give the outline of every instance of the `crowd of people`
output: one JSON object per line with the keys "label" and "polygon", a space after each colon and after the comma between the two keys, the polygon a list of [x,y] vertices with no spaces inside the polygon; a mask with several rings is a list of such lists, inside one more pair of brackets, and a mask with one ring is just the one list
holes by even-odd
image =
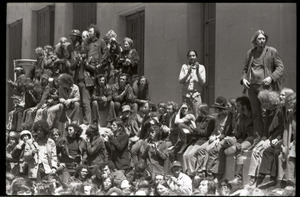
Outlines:
{"label": "crowd of people", "polygon": [[[236,98],[217,97],[211,106],[201,101],[202,86],[206,83],[205,67],[197,62],[197,51],[192,50],[187,53],[188,63],[182,66],[178,80],[182,85],[182,103],[177,103],[171,100],[155,103],[150,99],[149,82],[145,76],[137,76],[137,69],[140,63],[138,52],[134,49],[133,40],[129,38],[124,38],[123,47],[117,40],[117,34],[111,29],[102,39],[97,25],[90,25],[83,33],[75,29],[70,32],[70,43],[66,37],[61,37],[59,43],[53,47],[49,45],[36,48],[37,62],[27,74],[21,66],[15,68],[17,80],[8,82],[13,90],[14,109],[9,114],[6,133],[6,193],[13,195],[126,195],[233,195],[295,195],[295,168],[296,112],[296,94],[292,89],[279,87],[278,83],[283,75],[283,64],[275,48],[265,46],[268,36],[260,29],[253,37],[252,42],[254,46],[248,53],[241,81],[249,95],[243,94]],[[235,155],[235,177],[232,181],[225,178],[226,161],[227,155]],[[243,183],[244,152],[252,152],[248,175],[249,183]],[[264,181],[265,176],[270,176],[270,182],[266,185]]]}

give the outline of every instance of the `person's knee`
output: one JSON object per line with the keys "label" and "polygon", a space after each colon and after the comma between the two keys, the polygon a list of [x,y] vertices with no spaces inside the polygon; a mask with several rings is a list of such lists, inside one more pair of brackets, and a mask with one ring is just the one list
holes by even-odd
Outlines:
{"label": "person's knee", "polygon": [[109,106],[113,108],[115,107],[115,103],[112,101],[110,101]]}
{"label": "person's knee", "polygon": [[95,99],[93,102],[92,100],[92,107],[98,107],[98,103]]}
{"label": "person's knee", "polygon": [[80,103],[78,102],[74,102],[74,107],[75,109],[79,109],[80,105]]}

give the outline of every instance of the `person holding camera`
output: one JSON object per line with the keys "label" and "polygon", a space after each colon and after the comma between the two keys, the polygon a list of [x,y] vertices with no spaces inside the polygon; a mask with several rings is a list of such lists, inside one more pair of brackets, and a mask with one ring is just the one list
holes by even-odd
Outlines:
{"label": "person holding camera", "polygon": [[133,40],[131,38],[125,37],[124,40],[124,45],[123,50],[120,55],[119,60],[119,64],[121,68],[121,72],[124,73],[128,74],[130,84],[132,84],[134,80],[132,80],[133,75],[137,75],[137,69],[140,63],[140,60],[138,52],[133,48],[134,46]]}
{"label": "person holding camera", "polygon": [[206,81],[206,71],[204,66],[198,63],[197,58],[197,52],[194,50],[190,50],[187,54],[188,60],[189,60],[188,64],[183,64],[179,75],[179,81],[182,85],[182,100],[183,102],[187,102],[190,107],[192,110],[195,117],[198,117],[198,107],[202,102],[201,96],[202,88]]}
{"label": "person holding camera", "polygon": [[117,82],[118,77],[120,73],[120,70],[118,62],[121,51],[122,53],[122,48],[121,46],[116,39],[117,38],[117,34],[112,30],[109,30],[105,37],[107,43],[106,44],[105,52],[101,60],[100,59],[100,64],[107,78],[108,85],[109,84],[113,84]]}

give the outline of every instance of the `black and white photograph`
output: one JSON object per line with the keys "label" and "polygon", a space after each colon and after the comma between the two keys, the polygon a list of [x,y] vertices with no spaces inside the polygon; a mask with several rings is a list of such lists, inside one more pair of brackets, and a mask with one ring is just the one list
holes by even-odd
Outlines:
{"label": "black and white photograph", "polygon": [[5,109],[5,172],[6,178],[4,195],[48,195],[147,196],[296,196],[296,130],[297,4],[292,2],[111,2],[6,2]]}

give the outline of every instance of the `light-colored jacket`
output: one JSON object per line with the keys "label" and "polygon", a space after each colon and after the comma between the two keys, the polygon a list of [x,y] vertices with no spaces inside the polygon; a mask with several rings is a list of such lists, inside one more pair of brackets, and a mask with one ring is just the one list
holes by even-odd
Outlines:
{"label": "light-colored jacket", "polygon": [[[202,89],[202,87],[206,82],[206,72],[205,67],[197,62],[199,64],[199,68],[197,72],[196,69],[192,69],[191,74],[188,74],[188,71],[191,66],[191,65],[184,64],[182,65],[178,80],[182,85],[182,95],[184,96],[188,93],[192,92],[196,92],[201,93]],[[200,76],[200,80],[199,78],[198,76]],[[198,75],[197,73],[198,71]]]}
{"label": "light-colored jacket", "polygon": [[[39,150],[39,146],[37,142],[33,140],[32,143],[26,143],[24,153],[24,158],[25,160],[28,164],[28,177],[31,178],[37,178],[37,174],[39,162],[38,153],[33,153],[33,149],[34,151],[35,149]],[[44,161],[43,166],[44,164],[45,173],[48,174],[50,173],[52,168],[58,169],[57,168],[57,162],[58,162],[57,158],[56,145],[54,141],[50,138],[48,138],[46,143],[47,157],[48,160],[46,164]]]}

